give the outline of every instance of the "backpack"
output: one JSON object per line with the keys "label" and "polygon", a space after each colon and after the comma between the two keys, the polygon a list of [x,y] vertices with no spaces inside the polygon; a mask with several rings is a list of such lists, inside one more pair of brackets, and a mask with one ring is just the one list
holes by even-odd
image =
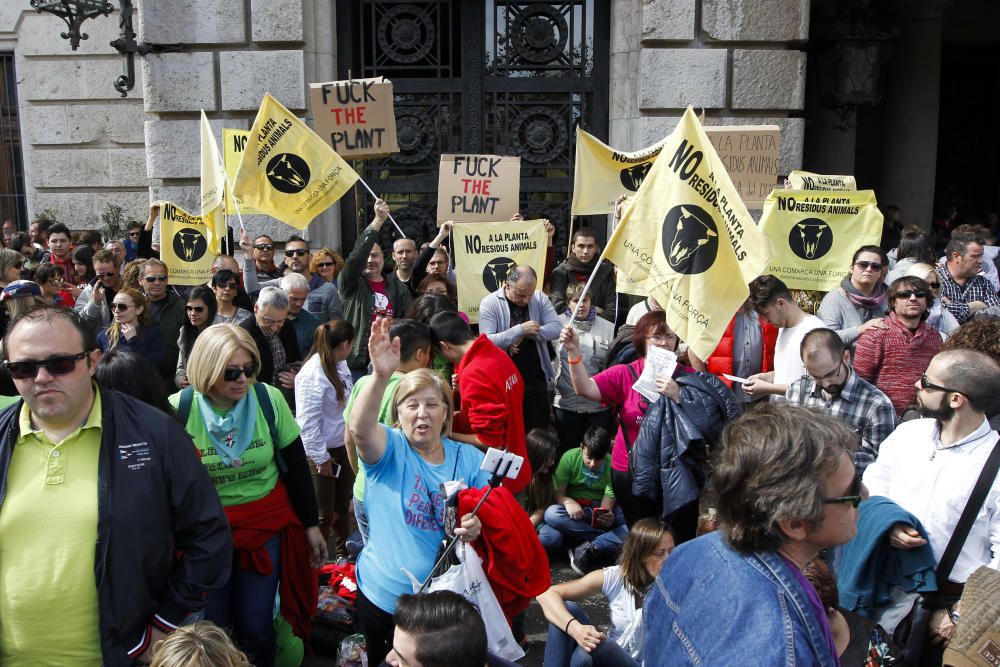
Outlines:
{"label": "backpack", "polygon": [[[269,429],[276,464],[280,474],[284,475],[288,469],[281,452],[273,405],[265,385],[261,383],[253,383],[253,388],[259,405]],[[186,425],[192,407],[194,390],[192,386],[188,386],[181,391],[177,411],[182,423]]]}
{"label": "backpack", "polygon": [[620,364],[626,364],[630,363],[638,358],[632,341],[632,337],[635,329],[634,325],[623,325],[610,343],[609,350],[605,363],[604,369]]}

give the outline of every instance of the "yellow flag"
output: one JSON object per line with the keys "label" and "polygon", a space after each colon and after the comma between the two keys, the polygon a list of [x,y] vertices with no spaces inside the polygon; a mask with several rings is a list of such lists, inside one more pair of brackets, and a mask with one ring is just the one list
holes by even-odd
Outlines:
{"label": "yellow flag", "polygon": [[544,268],[547,244],[547,236],[541,219],[527,221],[479,222],[455,223],[452,231],[459,310],[467,314],[471,323],[478,322],[480,303],[485,296],[497,290],[505,281],[507,274],[513,266],[524,265],[532,266],[540,276]]}
{"label": "yellow flag", "polygon": [[851,175],[823,175],[799,170],[791,171],[788,177],[792,189],[799,190],[844,191],[853,191],[857,190],[855,177]]}
{"label": "yellow flag", "polygon": [[359,178],[358,174],[324,141],[302,121],[269,95],[265,96],[249,135],[233,188],[234,195],[260,211],[301,230],[306,228],[312,219],[334,203],[350,189]]}
{"label": "yellow flag", "polygon": [[197,285],[206,283],[211,277],[211,267],[217,255],[209,249],[209,230],[204,217],[191,214],[175,204],[164,201],[156,204],[160,206],[161,234],[160,256],[168,268],[168,280],[171,285]]}
{"label": "yellow flag", "polygon": [[[235,183],[238,167],[244,152],[249,135],[249,131],[229,128],[223,128],[223,144],[222,151],[225,170],[231,184]],[[240,215],[256,215],[261,213],[243,201],[238,199],[235,203],[231,190],[227,187],[225,210],[226,215],[236,215],[238,206]]]}
{"label": "yellow flag", "polygon": [[765,201],[760,224],[761,231],[773,242],[775,253],[768,265],[767,272],[777,276],[791,289],[828,291],[837,287],[849,270],[854,252],[863,245],[878,245],[881,238],[883,219],[873,191],[816,191],[775,189]]}
{"label": "yellow flag", "polygon": [[201,140],[201,211],[207,226],[209,250],[217,256],[221,251],[221,239],[227,235],[223,206],[226,180],[226,176],[214,134],[202,109],[200,126]]}
{"label": "yellow flag", "polygon": [[674,132],[670,135],[632,202],[627,205],[603,255],[630,278],[638,282],[664,307],[668,324],[702,360],[713,352],[729,322],[749,294],[747,284],[761,273],[772,253],[771,243],[760,233],[697,118],[689,106]]}
{"label": "yellow flag", "polygon": [[614,212],[614,203],[621,194],[635,194],[663,146],[663,141],[641,150],[633,152],[617,151],[578,127],[576,135],[576,147],[573,197],[571,207],[572,215],[596,215]]}

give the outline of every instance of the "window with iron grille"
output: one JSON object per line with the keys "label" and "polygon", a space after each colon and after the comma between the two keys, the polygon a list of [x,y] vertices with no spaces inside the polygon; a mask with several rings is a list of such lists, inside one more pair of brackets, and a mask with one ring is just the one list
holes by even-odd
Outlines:
{"label": "window with iron grille", "polygon": [[22,153],[19,128],[16,82],[13,53],[0,52],[0,220],[14,220],[22,231],[27,228],[27,211],[24,181]]}

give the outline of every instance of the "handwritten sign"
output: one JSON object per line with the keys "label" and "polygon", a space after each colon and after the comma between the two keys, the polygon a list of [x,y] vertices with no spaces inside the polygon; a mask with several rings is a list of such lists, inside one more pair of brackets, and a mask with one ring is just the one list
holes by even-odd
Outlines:
{"label": "handwritten sign", "polygon": [[519,211],[520,179],[520,157],[470,154],[442,154],[440,162],[437,215],[438,222],[449,220],[460,222],[491,222],[507,220]]}
{"label": "handwritten sign", "polygon": [[776,184],[780,146],[780,127],[773,125],[750,125],[746,126],[704,126],[704,130],[717,152],[745,205],[749,208],[761,208],[765,199]]}
{"label": "handwritten sign", "polygon": [[310,84],[310,96],[316,131],[341,156],[347,158],[365,158],[385,156],[399,152],[395,125],[393,83],[380,77],[368,79],[358,79]]}

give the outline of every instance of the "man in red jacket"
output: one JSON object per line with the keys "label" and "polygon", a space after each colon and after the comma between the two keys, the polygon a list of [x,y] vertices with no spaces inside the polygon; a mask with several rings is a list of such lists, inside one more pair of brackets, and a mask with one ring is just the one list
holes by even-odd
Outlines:
{"label": "man in red jacket", "polygon": [[434,335],[435,350],[454,365],[458,380],[459,410],[455,416],[452,439],[485,449],[491,447],[506,449],[524,458],[524,464],[517,479],[504,481],[504,485],[512,494],[518,494],[525,488],[533,473],[527,458],[523,413],[524,387],[523,380],[512,359],[484,335],[474,338],[468,325],[455,312],[444,312],[434,316],[429,323]]}

